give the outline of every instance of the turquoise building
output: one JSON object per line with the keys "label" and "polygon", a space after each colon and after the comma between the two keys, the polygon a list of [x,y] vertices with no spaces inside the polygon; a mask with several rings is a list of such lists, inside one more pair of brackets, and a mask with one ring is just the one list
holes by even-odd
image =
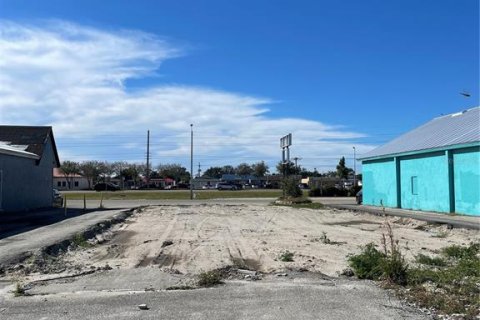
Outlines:
{"label": "turquoise building", "polygon": [[360,158],[362,162],[363,190],[363,205],[379,206],[480,216],[480,106],[468,110],[439,117],[365,154]]}

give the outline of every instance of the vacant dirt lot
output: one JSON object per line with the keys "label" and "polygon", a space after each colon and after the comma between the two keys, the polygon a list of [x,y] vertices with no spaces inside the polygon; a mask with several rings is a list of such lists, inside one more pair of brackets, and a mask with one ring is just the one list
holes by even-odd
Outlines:
{"label": "vacant dirt lot", "polygon": [[[337,276],[347,265],[347,256],[360,250],[359,246],[372,242],[379,244],[386,222],[390,223],[407,259],[411,259],[418,253],[428,254],[450,244],[466,244],[475,238],[477,232],[460,229],[447,230],[445,226],[432,226],[425,223],[403,218],[381,217],[345,211],[327,210],[296,209],[287,207],[246,205],[201,205],[197,206],[166,206],[150,207],[142,209],[124,223],[114,227],[108,232],[98,236],[100,243],[92,247],[67,253],[65,260],[72,265],[82,265],[88,268],[109,266],[115,269],[153,268],[173,269],[185,274],[194,274],[231,265],[269,273],[287,270],[296,270],[320,272],[332,276]],[[294,253],[292,262],[285,262],[278,258],[286,251]]]}

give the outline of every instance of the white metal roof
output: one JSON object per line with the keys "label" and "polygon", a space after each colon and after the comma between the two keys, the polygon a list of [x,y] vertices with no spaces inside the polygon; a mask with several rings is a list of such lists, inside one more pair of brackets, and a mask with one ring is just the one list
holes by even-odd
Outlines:
{"label": "white metal roof", "polygon": [[359,159],[363,160],[373,158],[404,153],[452,146],[456,145],[480,142],[480,106],[474,108],[451,114],[438,117],[415,129],[361,156]]}
{"label": "white metal roof", "polygon": [[26,146],[15,146],[7,144],[4,142],[0,142],[0,154],[4,154],[22,157],[29,158],[37,160],[41,158],[37,155],[33,153],[25,151]]}

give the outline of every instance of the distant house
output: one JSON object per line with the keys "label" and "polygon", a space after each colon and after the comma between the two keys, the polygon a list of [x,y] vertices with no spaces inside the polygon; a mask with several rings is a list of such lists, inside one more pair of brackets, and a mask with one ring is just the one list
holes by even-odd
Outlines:
{"label": "distant house", "polygon": [[457,213],[480,216],[480,106],[464,111],[439,117],[362,156],[363,194],[363,203],[369,205],[451,213]]}
{"label": "distant house", "polygon": [[87,178],[79,174],[70,174],[66,176],[63,171],[59,168],[53,168],[53,188],[60,190],[85,190],[93,187],[89,182]]}
{"label": "distant house", "polygon": [[52,206],[53,196],[52,188],[53,180],[53,168],[58,167],[60,163],[51,127],[9,126],[0,126],[0,211],[22,211]]}

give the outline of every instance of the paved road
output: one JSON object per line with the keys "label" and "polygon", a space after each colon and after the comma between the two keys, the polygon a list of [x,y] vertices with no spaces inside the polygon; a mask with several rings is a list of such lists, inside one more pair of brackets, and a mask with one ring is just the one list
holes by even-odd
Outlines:
{"label": "paved road", "polygon": [[[9,297],[2,299],[0,294],[0,318],[9,319],[131,319],[207,319],[211,320],[238,319],[323,319],[327,320],[374,319],[430,319],[416,310],[404,306],[396,299],[389,296],[387,292],[366,281],[335,280],[331,281],[296,278],[295,280],[282,278],[277,280],[263,280],[255,282],[237,281],[216,288],[176,291],[164,291],[150,292],[140,291],[64,292],[55,294],[13,298]],[[150,310],[139,310],[137,306],[146,303]]]}

